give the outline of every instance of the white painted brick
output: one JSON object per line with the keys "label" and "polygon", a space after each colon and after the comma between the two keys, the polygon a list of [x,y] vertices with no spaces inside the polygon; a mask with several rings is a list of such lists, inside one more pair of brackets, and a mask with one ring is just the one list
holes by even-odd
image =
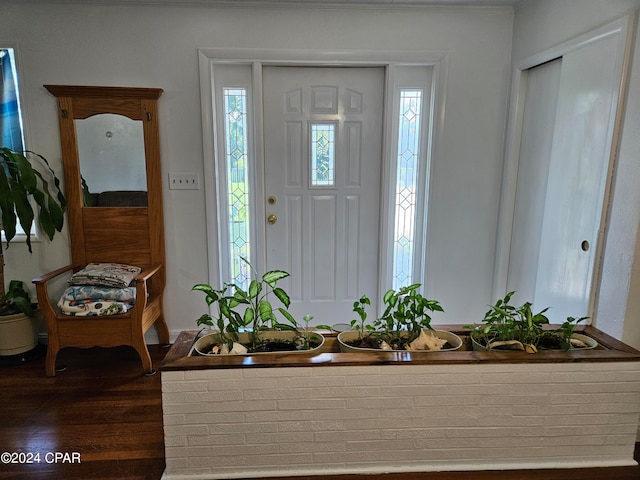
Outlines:
{"label": "white painted brick", "polygon": [[183,447],[165,446],[166,458],[188,458],[192,457],[195,458],[210,457],[214,455],[214,449],[211,447],[193,447],[191,446]]}
{"label": "white painted brick", "polygon": [[288,421],[280,422],[276,424],[276,431],[281,432],[305,432],[310,430],[312,423],[310,419],[305,421]]}
{"label": "white painted brick", "polygon": [[227,434],[262,433],[273,432],[279,432],[281,424],[277,422],[269,423],[265,422],[263,423],[216,423],[209,426],[209,431],[210,435]]}
{"label": "white painted brick", "polygon": [[486,373],[478,377],[483,384],[496,385],[500,385],[507,384],[511,385],[516,384],[545,384],[549,382],[552,374],[548,372],[537,372],[525,374],[520,373],[506,373]]}
{"label": "white painted brick", "polygon": [[453,405],[464,408],[469,405],[479,405],[483,396],[474,394],[452,396],[448,396],[444,394],[439,395],[429,396],[422,396],[414,397],[414,407],[428,407],[442,405]]}
{"label": "white painted brick", "polygon": [[586,372],[576,372],[572,373],[562,372],[557,372],[551,373],[549,379],[550,383],[580,383],[591,382],[614,383],[636,382],[640,381],[640,371],[608,371],[604,372],[592,371]]}
{"label": "white painted brick", "polygon": [[356,399],[345,399],[346,408],[385,409],[383,410],[405,409],[413,407],[413,403],[412,398],[402,397],[372,397],[374,398]]}
{"label": "white painted brick", "polygon": [[269,443],[267,444],[276,443],[306,442],[312,443],[314,440],[314,436],[312,432],[281,432],[277,433],[253,434],[246,434],[247,442],[252,444]]}
{"label": "white painted brick", "polygon": [[[415,440],[424,439],[439,439],[438,441],[447,437],[448,428],[441,428],[415,429],[407,428],[394,431],[394,434],[397,439],[410,439],[414,440],[414,446],[421,448]],[[433,446],[433,444],[430,440],[427,445]]]}
{"label": "white painted brick", "polygon": [[347,430],[364,430],[373,429],[375,430],[389,428],[410,428],[414,423],[412,419],[407,417],[401,418],[396,418],[392,419],[383,417],[371,417],[373,418],[352,420],[345,419],[344,422]]}
{"label": "white painted brick", "polygon": [[192,457],[187,457],[187,465],[190,474],[204,474],[212,472],[216,472],[223,467],[227,467],[236,468],[241,466],[248,465],[247,458],[238,454],[237,456],[224,456]]}
{"label": "white painted brick", "polygon": [[593,402],[602,404],[603,403],[619,403],[616,399],[616,394],[610,393],[603,393],[591,395],[584,395],[577,393],[562,394],[562,393],[557,394],[553,393],[549,397],[549,402],[552,404],[569,404],[573,405],[582,404],[589,404]]}
{"label": "white painted brick", "polygon": [[313,414],[305,410],[277,411],[273,411],[249,412],[245,413],[247,422],[280,422],[285,421],[306,420]]}
{"label": "white painted brick", "polygon": [[[347,377],[343,376],[311,376],[311,386],[315,388],[341,387],[347,386]],[[284,385],[286,384],[281,380],[279,380]]]}
{"label": "white painted brick", "polygon": [[313,421],[311,424],[311,430],[315,432],[322,431],[331,431],[340,432],[346,430],[346,427],[344,421],[331,421],[324,420],[320,421]]}
{"label": "white painted brick", "polygon": [[335,431],[323,431],[314,433],[314,440],[317,442],[332,442],[338,440],[341,442],[361,440],[359,441],[372,440],[377,440],[382,438],[381,434],[381,430],[371,429],[373,430],[352,430],[340,431],[340,433],[336,433]]}
{"label": "white painted brick", "polygon": [[566,364],[561,374],[553,364],[487,365],[390,365],[363,367],[326,367],[205,370],[163,376],[163,399],[167,472],[206,475],[245,472],[250,476],[278,473],[283,475],[331,467],[353,472],[358,466],[388,468],[419,465],[484,464],[492,468],[496,465],[540,462],[592,461],[596,459],[631,459],[640,410],[640,374],[637,362],[626,364]]}
{"label": "white painted brick", "polygon": [[260,458],[261,462],[260,463],[265,466],[297,466],[301,464],[313,464],[313,453],[295,453],[293,454],[283,454],[264,456]]}
{"label": "white painted brick", "polygon": [[267,379],[257,378],[247,381],[241,378],[227,379],[216,379],[218,378],[206,382],[208,383],[207,388],[210,391],[238,390],[243,391],[248,390],[271,389],[273,388],[273,379]]}
{"label": "white painted brick", "polygon": [[240,412],[223,412],[221,413],[201,413],[185,414],[183,415],[185,424],[190,425],[207,424],[207,425],[224,423],[235,424],[242,424],[246,423],[246,417],[244,413]]}
{"label": "white painted brick", "polygon": [[277,406],[278,410],[313,410],[317,408],[339,409],[343,409],[348,401],[348,399],[324,398],[322,399],[307,399],[277,400]]}
{"label": "white painted brick", "polygon": [[186,436],[176,436],[172,434],[171,435],[165,436],[165,446],[170,447],[185,447],[188,445],[187,438]]}
{"label": "white painted brick", "polygon": [[270,400],[245,400],[241,401],[233,401],[211,402],[208,403],[211,412],[228,412],[272,410],[276,409],[276,401]]}
{"label": "white painted brick", "polygon": [[482,416],[479,420],[480,426],[521,426],[526,427],[537,426],[541,426],[545,425],[545,416],[518,416],[516,417],[504,415],[493,416],[487,415],[489,416]]}
{"label": "white painted brick", "polygon": [[324,442],[312,441],[314,442],[283,443],[279,443],[280,453],[309,453],[313,454],[317,452],[337,452],[346,450],[346,442],[341,438],[339,442],[335,437],[332,441]]}
{"label": "white painted brick", "polygon": [[163,422],[164,426],[179,425],[183,425],[188,423],[186,419],[185,415],[180,414],[178,415],[164,415],[163,418]]}
{"label": "white painted brick", "polygon": [[193,446],[209,446],[232,445],[238,446],[247,444],[247,440],[245,434],[223,434],[215,433],[211,434],[207,433],[202,435],[192,435],[187,438],[188,445]]}
{"label": "white painted brick", "polygon": [[545,394],[535,394],[535,393],[527,395],[502,395],[495,393],[493,394],[481,396],[480,404],[485,405],[519,405],[544,406],[549,403],[549,396]]}
{"label": "white painted brick", "polygon": [[170,457],[166,458],[165,463],[166,469],[169,471],[180,471],[186,469],[187,465],[186,457],[179,457],[173,456],[175,457]]}
{"label": "white painted brick", "polygon": [[243,399],[243,392],[238,390],[232,391],[199,392],[184,392],[171,394],[171,403],[194,403],[239,401]]}
{"label": "white painted brick", "polygon": [[222,445],[216,446],[216,456],[225,457],[223,456],[232,457],[241,456],[250,459],[252,456],[271,455],[280,453],[279,444],[257,444],[235,445]]}
{"label": "white painted brick", "polygon": [[214,379],[218,380],[229,379],[238,379],[242,378],[242,371],[237,369],[205,369],[201,370],[188,370],[184,372],[185,376],[184,377],[185,380],[209,380]]}
{"label": "white painted brick", "polygon": [[164,382],[162,385],[162,391],[166,393],[179,392],[187,392],[196,391],[203,392],[207,391],[208,382],[203,380],[204,381],[186,381]]}
{"label": "white painted brick", "polygon": [[178,425],[172,426],[168,429],[172,436],[183,436],[196,435],[201,436],[209,434],[209,426],[204,424],[198,425]]}
{"label": "white painted brick", "polygon": [[164,383],[175,382],[184,380],[186,375],[187,371],[161,371],[161,382]]}
{"label": "white painted brick", "polygon": [[241,372],[241,376],[245,379],[262,378],[301,378],[308,377],[312,375],[311,369],[305,367],[291,368],[285,367],[287,368],[252,368],[236,369],[237,372]]}

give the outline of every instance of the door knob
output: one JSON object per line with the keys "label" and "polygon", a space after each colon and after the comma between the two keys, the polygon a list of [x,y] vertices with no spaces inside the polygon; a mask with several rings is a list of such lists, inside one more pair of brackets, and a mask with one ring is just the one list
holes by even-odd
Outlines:
{"label": "door knob", "polygon": [[267,217],[267,219],[268,223],[273,224],[275,224],[277,221],[277,216],[273,214],[272,214]]}

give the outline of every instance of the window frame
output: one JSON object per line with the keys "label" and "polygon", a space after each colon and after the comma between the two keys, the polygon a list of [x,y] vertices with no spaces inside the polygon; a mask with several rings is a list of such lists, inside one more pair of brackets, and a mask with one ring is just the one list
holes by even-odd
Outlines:
{"label": "window frame", "polygon": [[[22,87],[23,83],[20,72],[20,50],[17,42],[13,41],[0,41],[0,48],[12,50],[15,74],[16,88],[16,93],[18,104],[18,111],[20,118],[20,123],[23,147],[24,151],[29,151],[28,116],[25,112],[26,110],[26,96],[25,91]],[[39,214],[34,207],[34,219],[31,234],[31,243],[40,243],[42,240],[37,215]],[[14,237],[11,241],[13,243],[26,243],[27,236],[18,220],[16,227],[16,233]],[[6,244],[6,238],[3,228],[0,232],[0,240]],[[33,199],[31,202],[33,207]]]}
{"label": "window frame", "polygon": [[436,113],[437,99],[436,94],[437,74],[436,67],[428,64],[395,66],[388,82],[388,133],[389,142],[386,150],[388,169],[384,194],[386,199],[386,214],[382,219],[383,236],[381,248],[386,256],[386,261],[381,266],[381,282],[379,290],[381,298],[385,291],[394,286],[394,242],[396,191],[398,168],[398,155],[401,91],[418,90],[422,91],[422,117],[420,122],[419,143],[419,165],[417,183],[414,235],[414,256],[412,260],[411,278],[408,284],[421,284],[421,292],[432,291],[433,281],[426,276],[428,256],[428,217],[431,165],[434,152],[434,140],[437,130]]}

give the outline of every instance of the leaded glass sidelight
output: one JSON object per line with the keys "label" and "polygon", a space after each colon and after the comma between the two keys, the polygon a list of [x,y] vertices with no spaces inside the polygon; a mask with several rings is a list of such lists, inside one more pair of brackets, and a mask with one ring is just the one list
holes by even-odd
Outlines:
{"label": "leaded glass sidelight", "polygon": [[246,89],[238,88],[223,88],[224,104],[225,132],[225,155],[227,178],[228,206],[228,220],[230,267],[232,281],[247,289],[250,274],[245,263],[239,257],[250,259],[249,202],[248,155],[247,122],[247,94]]}
{"label": "leaded glass sidelight", "polygon": [[334,173],[335,171],[335,124],[311,124],[311,186],[331,186],[335,185]]}
{"label": "leaded glass sidelight", "polygon": [[395,220],[393,246],[393,288],[399,288],[413,283],[413,270],[416,241],[415,237],[416,209],[419,174],[420,142],[420,125],[422,105],[422,90],[400,90],[400,102],[397,159],[397,169],[395,203]]}

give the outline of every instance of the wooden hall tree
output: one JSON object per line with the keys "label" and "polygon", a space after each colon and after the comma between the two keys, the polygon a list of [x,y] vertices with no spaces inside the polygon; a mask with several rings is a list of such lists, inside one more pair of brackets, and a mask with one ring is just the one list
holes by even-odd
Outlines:
{"label": "wooden hall tree", "polygon": [[[47,376],[54,376],[56,357],[59,350],[66,347],[108,347],[128,345],[138,351],[145,374],[154,373],[144,334],[152,325],[156,325],[161,344],[169,344],[169,332],[163,314],[163,295],[166,282],[164,233],[157,105],[162,89],[46,85],[47,90],[57,97],[66,192],[67,196],[72,263],[53,272],[34,279],[39,303],[47,324],[49,342],[45,368]],[[130,311],[124,314],[84,317],[64,315],[50,301],[46,283],[65,273],[79,270],[89,263],[102,263],[106,262],[121,263],[142,267],[142,272],[135,278],[136,302]],[[135,169],[134,165],[115,165],[108,169],[114,176],[111,190],[94,190],[88,179],[86,159],[82,153],[86,143],[79,133],[87,119],[101,120],[102,116],[110,120],[114,118],[135,130],[142,126],[139,144],[119,151],[125,154],[136,148],[143,152],[142,176],[146,181],[135,191],[122,191],[120,186]],[[114,130],[98,131],[97,135],[109,141],[122,132]],[[138,198],[134,206],[123,206],[122,197],[133,197]],[[118,155],[113,162],[134,162],[125,155]],[[101,196],[112,200],[102,202]],[[99,159],[99,164],[104,164],[104,159]]]}

